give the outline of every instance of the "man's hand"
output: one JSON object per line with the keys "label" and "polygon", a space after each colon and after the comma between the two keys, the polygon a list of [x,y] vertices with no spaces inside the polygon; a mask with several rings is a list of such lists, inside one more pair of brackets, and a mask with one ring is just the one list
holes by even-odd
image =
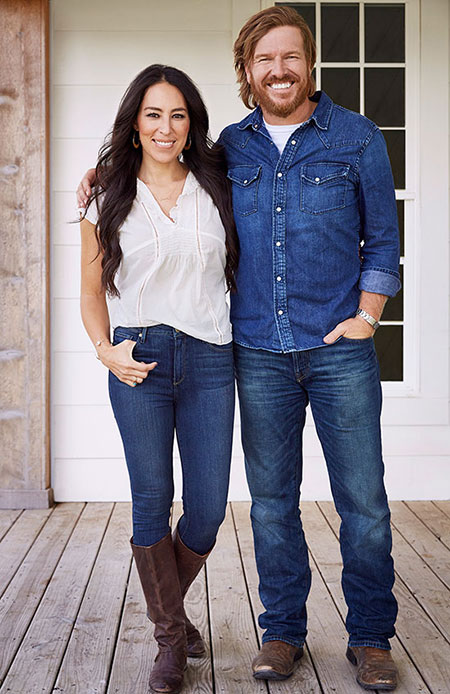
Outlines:
{"label": "man's hand", "polygon": [[92,191],[91,187],[95,180],[95,169],[90,168],[84,175],[77,189],[77,202],[78,208],[85,208],[88,199]]}
{"label": "man's hand", "polygon": [[339,337],[343,336],[349,339],[363,339],[371,337],[375,331],[369,323],[360,316],[355,316],[354,318],[350,318],[340,323],[329,333],[324,338],[324,342],[327,344],[333,344]]}

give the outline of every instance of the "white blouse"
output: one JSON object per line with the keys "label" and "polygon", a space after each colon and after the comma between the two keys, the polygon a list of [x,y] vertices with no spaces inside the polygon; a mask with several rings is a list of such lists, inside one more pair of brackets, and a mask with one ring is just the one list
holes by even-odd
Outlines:
{"label": "white blouse", "polygon": [[[130,211],[119,232],[122,259],[115,277],[115,282],[121,297],[107,297],[111,326],[138,327],[166,324],[196,338],[215,344],[227,344],[232,338],[224,272],[226,260],[225,232],[219,213],[210,196],[203,190],[193,174],[189,171],[181,194],[170,214],[172,220],[165,215],[151,192],[141,180],[137,178],[137,193]],[[85,217],[93,224],[97,223],[97,207],[93,202]]]}

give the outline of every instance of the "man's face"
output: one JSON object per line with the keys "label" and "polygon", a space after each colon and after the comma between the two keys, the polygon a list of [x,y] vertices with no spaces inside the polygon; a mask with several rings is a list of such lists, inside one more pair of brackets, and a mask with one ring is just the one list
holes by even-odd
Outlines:
{"label": "man's face", "polygon": [[272,29],[260,39],[256,45],[253,58],[246,68],[246,75],[256,101],[260,104],[264,114],[285,118],[293,114],[296,110],[308,97],[310,71],[304,53],[303,40],[300,30],[294,26],[283,26]]}

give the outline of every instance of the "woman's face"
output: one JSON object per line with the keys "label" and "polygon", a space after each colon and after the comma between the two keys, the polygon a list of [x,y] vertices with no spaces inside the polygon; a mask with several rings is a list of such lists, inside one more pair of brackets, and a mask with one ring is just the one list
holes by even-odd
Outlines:
{"label": "woman's face", "polygon": [[178,88],[166,82],[162,82],[151,86],[147,90],[140,106],[135,126],[138,131],[143,150],[144,159],[147,157],[159,163],[170,163],[178,157],[185,146],[189,131],[190,123],[186,102],[183,95]]}

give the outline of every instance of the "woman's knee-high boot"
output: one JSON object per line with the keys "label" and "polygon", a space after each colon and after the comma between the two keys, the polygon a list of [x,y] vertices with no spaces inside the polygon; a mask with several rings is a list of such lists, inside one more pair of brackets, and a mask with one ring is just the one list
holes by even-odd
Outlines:
{"label": "woman's knee-high boot", "polygon": [[[211,550],[204,555],[200,555],[189,549],[182,541],[179,535],[177,528],[174,534],[174,544],[175,554],[182,597],[184,598],[190,586],[205,563],[209,555]],[[187,642],[187,653],[188,657],[201,657],[205,655],[205,645],[202,636],[198,630],[185,615],[185,622]]]}
{"label": "woman's knee-high boot", "polygon": [[155,625],[154,634],[159,646],[159,650],[149,681],[151,689],[160,694],[176,694],[181,690],[184,670],[186,666],[186,636],[183,603],[173,543],[169,532],[162,540],[148,547],[134,545],[131,539],[131,546],[147,605],[147,614]]}

